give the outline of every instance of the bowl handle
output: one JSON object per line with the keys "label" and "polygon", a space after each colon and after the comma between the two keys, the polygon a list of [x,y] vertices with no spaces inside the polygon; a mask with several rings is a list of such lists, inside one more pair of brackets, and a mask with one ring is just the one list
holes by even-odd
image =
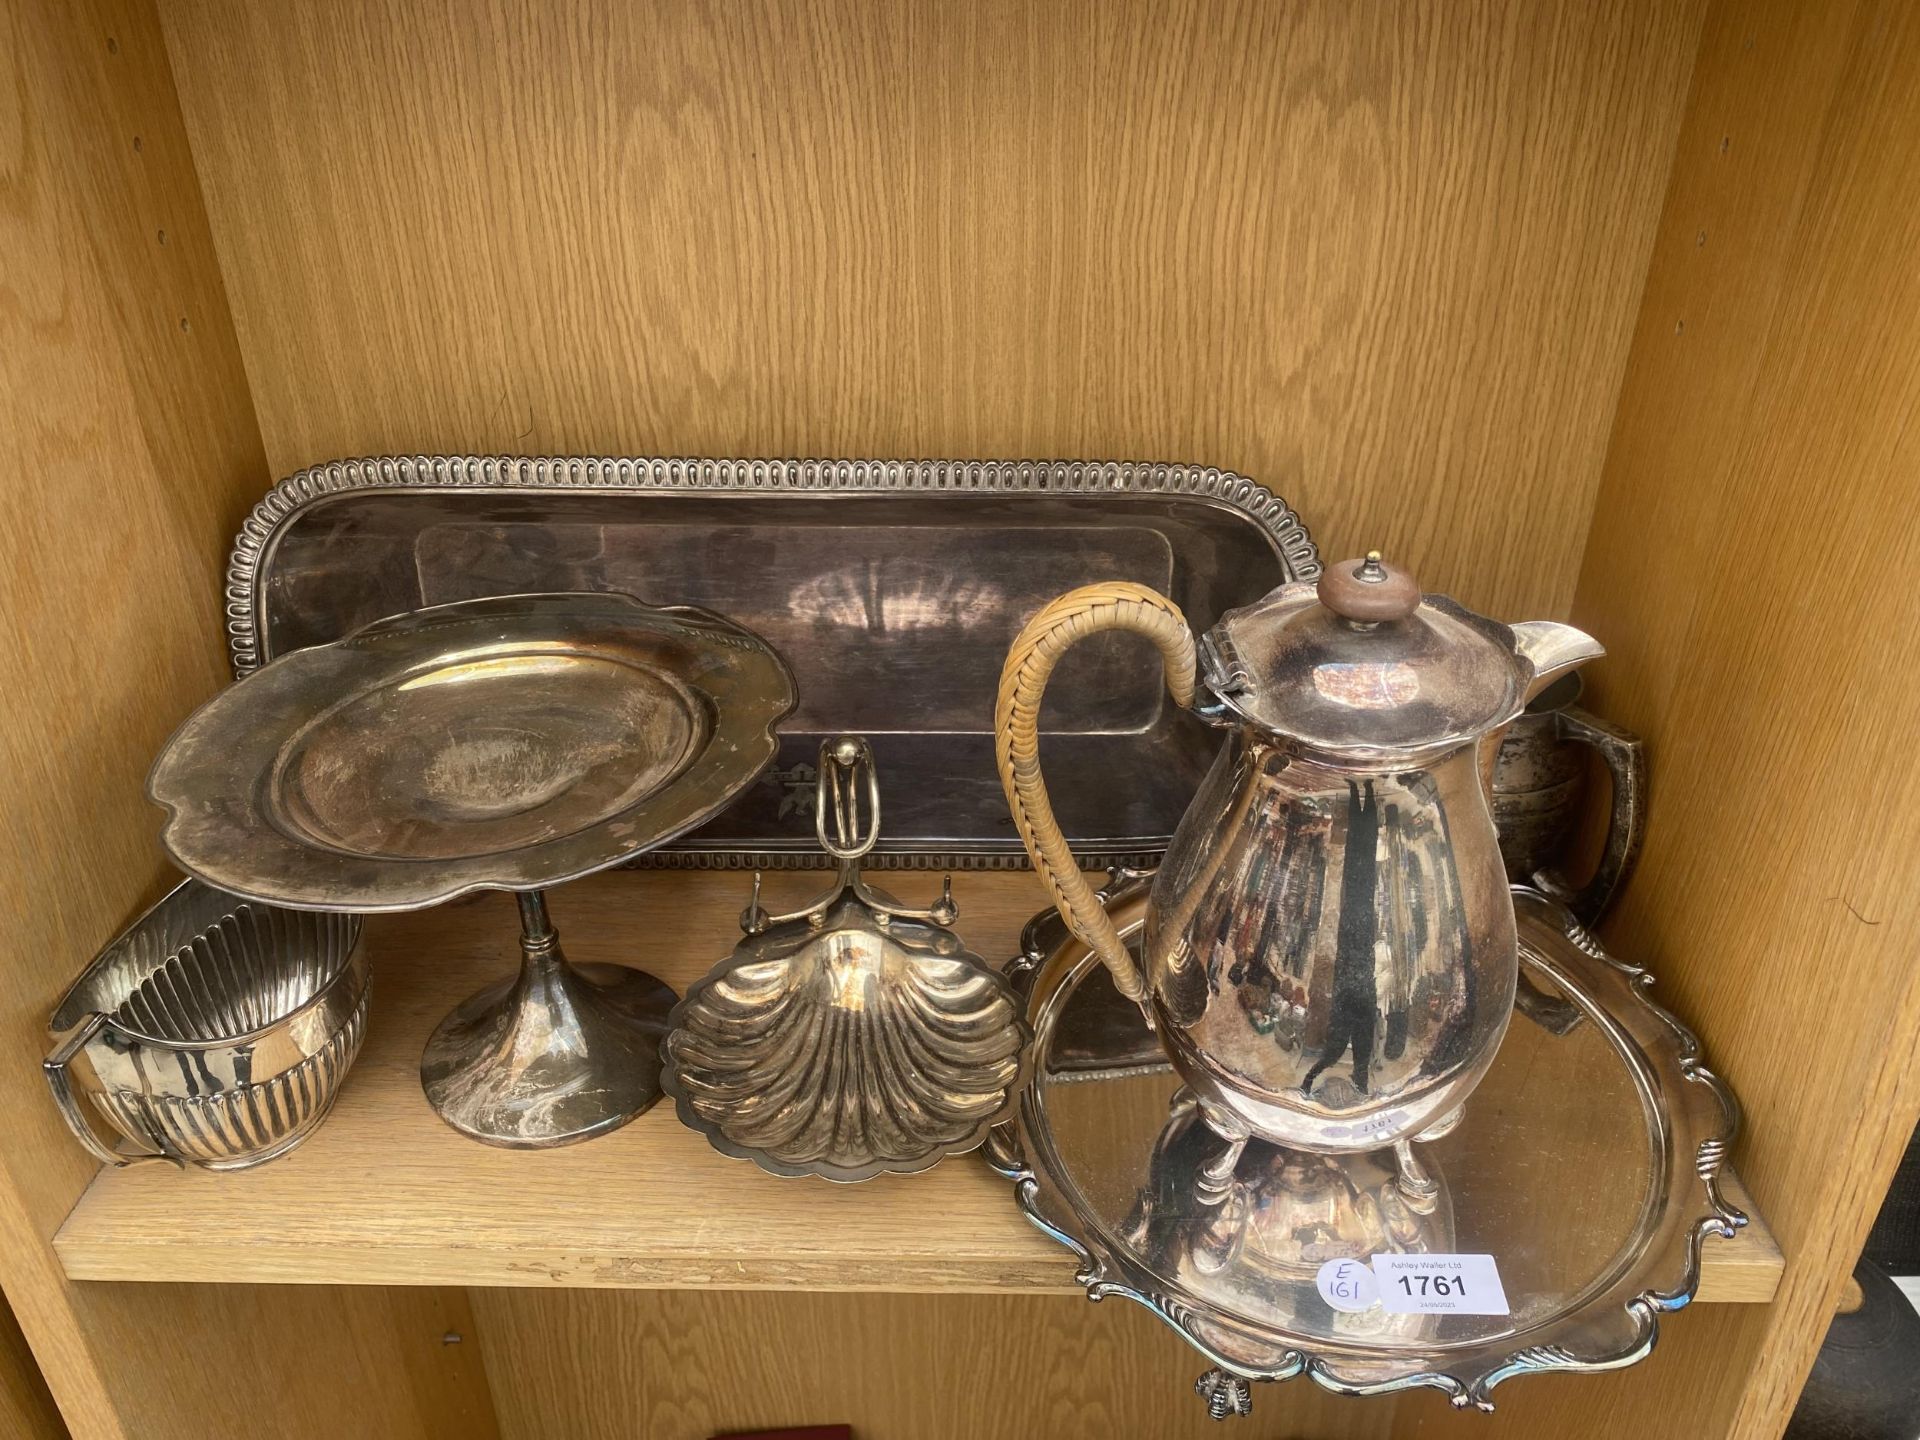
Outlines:
{"label": "bowl handle", "polygon": [[180,1163],[149,1131],[145,1139],[153,1147],[151,1153],[124,1153],[102,1141],[79,1104],[69,1074],[69,1064],[109,1022],[107,1014],[95,1011],[65,1035],[43,1061],[43,1072],[56,1103],[73,1134],[90,1153],[108,1165],[121,1167],[147,1160],[168,1159]]}

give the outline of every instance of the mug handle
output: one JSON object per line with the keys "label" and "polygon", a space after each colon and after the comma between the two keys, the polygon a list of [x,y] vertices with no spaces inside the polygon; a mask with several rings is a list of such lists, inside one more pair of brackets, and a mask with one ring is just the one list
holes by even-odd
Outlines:
{"label": "mug handle", "polygon": [[102,1140],[78,1102],[68,1070],[71,1062],[109,1022],[107,1014],[96,1011],[65,1035],[43,1061],[43,1072],[57,1106],[73,1134],[87,1151],[106,1164],[118,1168],[149,1160],[167,1159],[179,1163],[150,1133],[146,1142],[153,1147],[150,1153],[123,1153]]}
{"label": "mug handle", "polygon": [[1574,705],[1555,712],[1557,732],[1562,739],[1581,743],[1597,751],[1611,773],[1612,803],[1605,845],[1592,877],[1583,885],[1573,886],[1556,870],[1543,871],[1534,878],[1543,890],[1564,903],[1584,925],[1595,925],[1635,867],[1643,839],[1647,805],[1648,779],[1644,743],[1632,732],[1594,716]]}
{"label": "mug handle", "polygon": [[1079,639],[1106,630],[1124,630],[1148,636],[1161,651],[1167,687],[1176,703],[1190,709],[1195,697],[1196,646],[1179,607],[1148,587],[1130,582],[1109,582],[1077,588],[1047,605],[1028,623],[1010,648],[1001,677],[995,720],[996,759],[1009,808],[1029,856],[1069,929],[1107,965],[1120,992],[1137,1003],[1145,1002],[1145,981],[1107,912],[1086,881],[1054,816],[1040,771],[1038,756],[1039,712],[1046,685],[1057,662]]}

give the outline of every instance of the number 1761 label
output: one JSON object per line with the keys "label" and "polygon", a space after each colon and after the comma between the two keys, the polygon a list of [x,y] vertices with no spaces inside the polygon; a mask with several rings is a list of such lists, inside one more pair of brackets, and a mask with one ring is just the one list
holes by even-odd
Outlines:
{"label": "number 1761 label", "polygon": [[1381,1305],[1387,1313],[1442,1313],[1505,1316],[1511,1312],[1492,1255],[1380,1254],[1373,1257],[1372,1267]]}

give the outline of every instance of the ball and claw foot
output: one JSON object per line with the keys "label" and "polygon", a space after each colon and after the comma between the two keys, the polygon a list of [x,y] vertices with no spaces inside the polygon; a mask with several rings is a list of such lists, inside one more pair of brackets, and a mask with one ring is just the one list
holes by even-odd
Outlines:
{"label": "ball and claw foot", "polygon": [[1252,1406],[1250,1386],[1246,1380],[1215,1367],[1200,1376],[1195,1383],[1195,1392],[1205,1399],[1209,1417],[1216,1421],[1250,1415]]}

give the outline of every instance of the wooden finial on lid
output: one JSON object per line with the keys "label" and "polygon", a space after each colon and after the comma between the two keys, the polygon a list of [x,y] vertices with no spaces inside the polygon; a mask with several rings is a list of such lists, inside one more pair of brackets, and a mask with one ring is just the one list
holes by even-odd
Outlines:
{"label": "wooden finial on lid", "polygon": [[1367,552],[1364,558],[1339,562],[1326,568],[1317,584],[1317,598],[1326,608],[1348,620],[1364,623],[1403,620],[1421,604],[1421,593],[1415,579],[1407,572],[1384,563],[1377,550]]}

